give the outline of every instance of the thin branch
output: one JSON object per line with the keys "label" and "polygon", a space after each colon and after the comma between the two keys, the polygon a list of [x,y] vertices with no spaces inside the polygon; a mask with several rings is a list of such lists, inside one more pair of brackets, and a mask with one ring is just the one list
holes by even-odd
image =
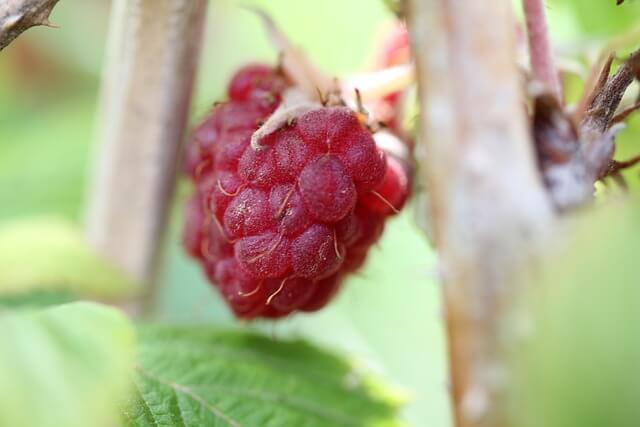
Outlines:
{"label": "thin branch", "polygon": [[528,271],[542,246],[553,217],[552,208],[538,173],[522,102],[518,71],[514,59],[513,23],[509,0],[476,2],[465,0],[408,0],[407,16],[418,72],[421,130],[422,180],[428,190],[430,218],[441,265],[448,337],[453,411],[457,427],[499,426],[505,416],[501,400],[507,386],[503,354],[513,336],[508,330],[511,322],[503,321],[512,298],[521,288],[525,279],[521,270]]}
{"label": "thin branch", "polygon": [[534,79],[545,85],[548,90],[560,101],[562,100],[562,89],[558,71],[554,63],[553,51],[552,51],[544,7],[544,0],[522,0],[526,21],[529,45],[530,58]]}
{"label": "thin branch", "polygon": [[90,241],[105,255],[139,281],[146,285],[142,298],[142,304],[147,305],[151,299],[157,261],[177,174],[181,142],[184,136],[197,63],[206,7],[206,0],[115,0],[114,5],[106,70],[102,90],[93,182],[89,190],[89,205],[87,232]]}
{"label": "thin branch", "polygon": [[48,19],[54,7],[58,2],[58,0],[3,0],[0,3],[0,51],[8,45],[23,32],[34,26],[51,26]]}

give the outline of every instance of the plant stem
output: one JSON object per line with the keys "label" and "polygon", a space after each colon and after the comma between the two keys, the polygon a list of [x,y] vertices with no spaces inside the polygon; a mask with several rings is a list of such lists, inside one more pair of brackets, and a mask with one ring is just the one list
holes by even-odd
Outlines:
{"label": "plant stem", "polygon": [[556,98],[560,103],[562,100],[562,89],[558,72],[555,66],[550,40],[544,5],[544,0],[522,0],[526,21],[531,65],[534,79],[543,84]]}
{"label": "plant stem", "polygon": [[50,13],[59,0],[3,0],[0,4],[0,50],[2,50],[24,31],[34,26],[51,26],[48,20]]}
{"label": "plant stem", "polygon": [[138,308],[147,305],[152,297],[157,259],[176,179],[176,170],[187,120],[197,63],[207,0],[116,0],[113,7],[107,63],[103,81],[92,184],[89,190],[89,208],[87,220],[87,232],[90,242],[103,254],[145,286]]}
{"label": "plant stem", "polygon": [[525,117],[518,72],[514,59],[513,22],[509,0],[470,2],[466,0],[407,0],[407,17],[417,68],[419,89],[422,154],[420,179],[428,190],[431,223],[441,265],[450,361],[452,403],[456,427],[503,425],[505,416],[501,399],[507,386],[503,353],[510,344],[509,322],[504,322],[512,297],[522,288],[525,278],[518,273],[529,268],[537,255],[553,217],[552,207],[540,179]]}

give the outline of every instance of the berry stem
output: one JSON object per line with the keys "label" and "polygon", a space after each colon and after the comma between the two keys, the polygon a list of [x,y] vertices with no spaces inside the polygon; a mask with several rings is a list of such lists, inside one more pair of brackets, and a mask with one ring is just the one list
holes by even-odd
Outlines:
{"label": "berry stem", "polygon": [[534,79],[543,84],[556,98],[560,103],[562,100],[562,89],[558,72],[555,66],[553,56],[545,11],[544,0],[522,0],[526,22],[531,65]]}
{"label": "berry stem", "polygon": [[2,0],[0,7],[0,50],[2,50],[24,31],[34,26],[52,26],[48,20],[49,15],[59,0]]}
{"label": "berry stem", "polygon": [[412,46],[416,60],[420,107],[420,147],[421,181],[429,196],[428,220],[439,256],[448,346],[452,406],[456,427],[505,426],[506,410],[501,398],[505,395],[508,364],[502,357],[513,344],[507,319],[514,298],[522,289],[531,270],[553,218],[552,208],[537,171],[522,102],[519,73],[514,60],[513,19],[510,0],[471,2],[467,0],[407,0],[407,17]]}
{"label": "berry stem", "polygon": [[152,301],[156,263],[174,189],[180,144],[185,132],[204,21],[207,0],[116,0],[113,6],[96,141],[95,165],[89,195],[89,207],[87,219],[87,233],[89,241],[103,254],[144,286],[140,299],[131,310],[135,313],[146,310]]}

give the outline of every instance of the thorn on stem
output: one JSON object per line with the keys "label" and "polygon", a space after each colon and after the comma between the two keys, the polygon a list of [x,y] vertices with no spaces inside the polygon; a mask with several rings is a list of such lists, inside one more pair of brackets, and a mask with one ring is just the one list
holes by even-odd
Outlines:
{"label": "thorn on stem", "polygon": [[58,28],[48,20],[53,8],[57,4],[58,0],[12,0],[14,1],[3,0],[0,12],[0,51],[4,48],[22,33],[28,29],[35,26],[44,26],[52,28]]}

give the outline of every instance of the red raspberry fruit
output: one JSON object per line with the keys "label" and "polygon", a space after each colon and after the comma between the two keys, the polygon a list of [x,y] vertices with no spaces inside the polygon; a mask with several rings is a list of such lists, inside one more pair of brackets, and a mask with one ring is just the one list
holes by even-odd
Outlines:
{"label": "red raspberry fruit", "polygon": [[238,318],[279,318],[296,311],[315,311],[326,305],[337,292],[344,276],[362,266],[370,247],[380,237],[386,217],[401,208],[408,194],[407,176],[404,168],[377,148],[372,135],[354,112],[345,107],[319,107],[287,121],[281,128],[261,138],[257,147],[251,146],[251,137],[259,126],[268,119],[278,106],[288,82],[275,69],[262,65],[251,65],[239,70],[229,85],[229,102],[217,105],[194,132],[187,153],[186,169],[195,184],[196,191],[188,205],[184,242],[189,254],[199,260],[211,282],[215,284]]}
{"label": "red raspberry fruit", "polygon": [[385,36],[383,43],[381,54],[378,60],[379,64],[379,68],[384,68],[408,63],[410,60],[410,44],[408,31],[404,23],[398,22]]}
{"label": "red raspberry fruit", "polygon": [[[397,23],[385,36],[381,47],[380,54],[377,59],[376,68],[381,69],[406,64],[411,61],[410,44],[408,32],[404,23]],[[377,118],[386,124],[388,128],[394,131],[398,131],[400,125],[401,115],[399,108],[402,101],[402,96],[401,92],[395,92],[386,96],[377,103],[375,110]]]}

